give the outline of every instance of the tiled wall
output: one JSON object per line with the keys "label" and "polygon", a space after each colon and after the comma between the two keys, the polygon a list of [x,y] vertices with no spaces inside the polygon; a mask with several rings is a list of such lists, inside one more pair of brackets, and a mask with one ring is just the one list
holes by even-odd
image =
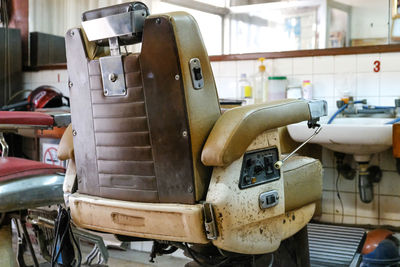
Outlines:
{"label": "tiled wall", "polygon": [[[289,84],[294,85],[301,85],[303,80],[310,80],[313,85],[313,94],[315,98],[322,98],[327,100],[330,114],[336,110],[336,100],[342,96],[344,91],[349,91],[358,99],[367,99],[369,104],[378,105],[394,105],[394,98],[400,97],[400,53],[384,53],[380,54],[370,54],[292,58],[286,58],[270,60],[267,59],[267,69],[272,76],[287,76]],[[258,63],[257,60],[237,61],[211,62],[215,77],[220,98],[235,98],[240,95],[238,85],[238,81],[241,73],[246,73],[248,77],[256,74]],[[374,61],[380,60],[380,72],[374,72]]]}
{"label": "tiled wall", "polygon": [[65,96],[69,96],[69,92],[67,84],[68,84],[68,75],[67,70],[62,69],[58,70],[45,70],[41,71],[23,72],[23,89],[28,89],[32,90],[40,86],[44,85],[48,85],[53,86],[61,91]]}
{"label": "tiled wall", "polygon": [[[395,161],[392,155],[391,149],[373,156],[369,164],[380,166],[383,175],[380,182],[374,184],[374,198],[372,202],[368,204],[361,202],[359,195],[358,184],[358,180],[357,176],[354,180],[347,180],[341,176],[338,181],[338,187],[343,204],[343,213],[336,191],[336,186],[337,172],[335,168],[335,159],[332,151],[323,148],[322,158],[322,162],[324,166],[322,212],[320,220],[326,222],[330,222],[352,224],[388,225],[400,227],[400,175],[396,172]],[[352,158],[352,156],[346,156],[346,161],[351,164],[353,168],[357,168],[357,165]]]}
{"label": "tiled wall", "polygon": [[[300,84],[304,80],[310,80],[313,85],[313,97],[327,100],[330,114],[337,110],[335,101],[340,98],[344,91],[349,91],[358,99],[367,99],[369,104],[394,106],[394,99],[400,97],[400,53],[383,53],[381,54],[371,54],[291,58],[267,60],[267,65],[270,75],[279,76],[287,76],[289,84]],[[341,177],[338,184],[339,191],[344,204],[343,223],[353,224],[388,225],[400,227],[400,175],[396,172],[395,161],[392,155],[392,150],[372,156],[371,164],[380,166],[383,172],[382,182],[374,185],[374,200],[369,204],[361,203],[358,192],[358,179],[348,180]],[[215,62],[211,63],[214,73],[220,98],[235,98],[240,95],[238,84],[238,80],[241,73],[246,73],[249,77],[256,72],[259,64],[256,59],[248,61],[237,61]],[[342,211],[339,199],[336,194],[336,188],[335,184],[337,177],[333,152],[323,148],[322,162],[324,166],[322,210],[321,221],[338,223],[342,223]],[[356,168],[356,164],[351,156],[347,156],[346,161]],[[375,63],[378,59],[380,63],[380,72],[374,72]]]}

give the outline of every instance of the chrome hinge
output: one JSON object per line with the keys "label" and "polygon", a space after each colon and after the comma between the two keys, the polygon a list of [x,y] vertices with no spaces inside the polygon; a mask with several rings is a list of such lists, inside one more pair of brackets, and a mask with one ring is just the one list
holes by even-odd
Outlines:
{"label": "chrome hinge", "polygon": [[207,238],[207,239],[212,240],[213,240],[217,239],[218,233],[215,219],[213,210],[212,205],[211,203],[204,203],[203,206],[204,218],[205,230]]}

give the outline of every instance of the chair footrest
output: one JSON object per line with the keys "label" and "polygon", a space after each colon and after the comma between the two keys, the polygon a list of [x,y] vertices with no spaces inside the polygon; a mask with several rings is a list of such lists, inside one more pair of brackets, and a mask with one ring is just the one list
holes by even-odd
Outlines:
{"label": "chair footrest", "polygon": [[203,215],[203,206],[199,204],[192,205],[184,204],[144,203],[115,200],[74,193],[69,198],[71,213],[74,223],[79,227],[122,235],[154,239],[196,243],[208,243],[204,230]]}

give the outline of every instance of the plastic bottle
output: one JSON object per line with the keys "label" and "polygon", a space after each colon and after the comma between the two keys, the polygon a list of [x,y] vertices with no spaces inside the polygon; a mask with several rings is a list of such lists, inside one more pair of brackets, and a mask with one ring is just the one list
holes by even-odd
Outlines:
{"label": "plastic bottle", "polygon": [[241,99],[245,99],[246,104],[253,104],[254,102],[252,88],[250,83],[248,79],[247,80],[247,75],[244,73],[242,73],[240,77],[239,83],[240,95],[241,93],[240,97]]}
{"label": "plastic bottle", "polygon": [[258,71],[255,76],[255,81],[254,86],[255,84],[254,97],[254,101],[256,104],[264,102],[268,100],[267,98],[268,92],[268,76],[267,74],[265,65],[263,63],[265,59],[266,58],[259,58],[260,64],[258,68]]}
{"label": "plastic bottle", "polygon": [[267,96],[266,100],[270,101],[275,100],[284,99],[286,95],[287,80],[287,76],[269,76],[268,79],[268,87]]}
{"label": "plastic bottle", "polygon": [[308,80],[304,80],[302,86],[303,94],[303,98],[306,99],[311,100],[313,97],[313,90],[311,82]]}

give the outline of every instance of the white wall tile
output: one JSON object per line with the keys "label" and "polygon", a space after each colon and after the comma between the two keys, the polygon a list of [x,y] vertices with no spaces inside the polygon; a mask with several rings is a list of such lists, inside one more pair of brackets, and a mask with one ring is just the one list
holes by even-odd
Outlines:
{"label": "white wall tile", "polygon": [[240,78],[240,76],[243,72],[244,73],[247,75],[248,79],[256,73],[256,66],[254,61],[252,60],[242,60],[237,62],[237,68],[238,78]]}
{"label": "white wall tile", "polygon": [[377,218],[372,218],[360,217],[356,217],[356,224],[363,225],[375,225],[373,226],[379,225],[379,219]]}
{"label": "white wall tile", "polygon": [[335,96],[334,85],[334,75],[332,74],[314,74],[313,77],[312,81],[313,89],[313,97],[316,98],[334,97]]}
{"label": "white wall tile", "polygon": [[32,81],[32,72],[23,72],[22,75],[22,79],[23,83],[31,83]]}
{"label": "white wall tile", "polygon": [[334,221],[334,216],[333,214],[329,214],[323,213],[322,215],[315,219],[320,222],[326,222],[333,223]]}
{"label": "white wall tile", "polygon": [[[355,178],[352,180],[346,179],[342,176],[340,176],[338,181],[338,185],[339,191],[340,193],[345,192],[356,192],[356,178]],[[335,182],[336,184],[337,174],[337,173],[334,174],[336,174],[335,178]],[[336,188],[335,189],[336,191]]]}
{"label": "white wall tile", "polygon": [[[341,192],[340,195],[343,202],[343,214],[346,215],[355,216],[356,214],[356,202],[357,194],[353,193]],[[342,210],[340,202],[340,201],[335,193],[334,203],[335,207],[335,214],[340,215],[342,214]]]}
{"label": "white wall tile", "polygon": [[357,68],[356,61],[356,55],[342,55],[340,56],[334,56],[334,72],[337,73],[352,73],[356,72]]}
{"label": "white wall tile", "polygon": [[[400,176],[397,172],[391,171],[383,171],[383,173],[382,178],[379,184],[379,193],[382,195],[387,195],[400,196]],[[400,209],[399,212],[400,214]]]}
{"label": "white wall tile", "polygon": [[323,56],[319,57],[313,57],[313,73],[316,74],[330,74],[334,73],[334,57],[332,56]]}
{"label": "white wall tile", "polygon": [[59,75],[60,79],[59,82],[68,82],[68,71],[66,70],[55,70],[56,74]]}
{"label": "white wall tile", "polygon": [[334,212],[334,192],[332,191],[323,191],[322,198],[322,212],[325,213],[333,214]]}
{"label": "white wall tile", "polygon": [[384,72],[386,73],[381,73],[380,86],[380,96],[394,96],[399,97],[400,95],[400,72]]}
{"label": "white wall tile", "polygon": [[356,56],[357,58],[357,72],[360,73],[375,73],[374,70],[375,66],[374,63],[376,60],[380,60],[380,54],[360,54]]}
{"label": "white wall tile", "polygon": [[351,93],[349,94],[355,97],[356,93],[356,88],[357,84],[356,79],[356,74],[354,73],[344,73],[340,74],[336,73],[334,77],[334,81],[335,97],[338,99],[342,97],[345,92]]}
{"label": "white wall tile", "polygon": [[383,219],[396,220],[400,220],[400,197],[390,196],[383,196],[381,195],[379,200],[380,208],[380,218]]}
{"label": "white wall tile", "polygon": [[238,98],[237,91],[237,82],[236,77],[218,77],[220,78],[216,79],[216,84],[219,98],[232,98],[230,99]]}
{"label": "white wall tile", "polygon": [[237,67],[237,61],[221,61],[219,67],[219,76],[222,77],[234,77],[238,78]]}
{"label": "white wall tile", "polygon": [[379,74],[375,73],[358,73],[357,76],[357,88],[356,95],[358,96],[362,95],[363,96],[374,96],[378,97],[379,95]]}
{"label": "white wall tile", "polygon": [[379,221],[379,225],[384,226],[389,226],[400,227],[400,220],[392,220],[384,219],[380,219]]}
{"label": "white wall tile", "polygon": [[396,171],[396,160],[393,156],[392,151],[393,150],[389,149],[381,153],[380,154],[380,166],[383,171]]}
{"label": "white wall tile", "polygon": [[336,170],[332,168],[324,168],[323,177],[323,187],[322,185],[323,190],[326,190],[335,191],[335,176]]}
{"label": "white wall tile", "polygon": [[345,215],[344,216],[340,215],[335,215],[334,218],[334,223],[341,224],[341,223],[346,224],[355,224],[356,222],[356,218],[355,216],[351,216]]}
{"label": "white wall tile", "polygon": [[313,62],[312,57],[302,57],[298,58],[294,58],[293,61],[293,73],[294,75],[303,74],[312,74],[313,72]]}
{"label": "white wall tile", "polygon": [[361,201],[359,197],[357,197],[356,216],[372,218],[374,218],[378,219],[379,217],[379,196],[376,196],[375,194],[373,201],[370,203],[365,203]]}
{"label": "white wall tile", "polygon": [[274,59],[273,64],[273,72],[272,70],[273,76],[285,76],[292,75],[293,73],[293,59],[291,58],[283,58],[279,59]]}
{"label": "white wall tile", "polygon": [[395,99],[400,98],[398,97],[380,97],[379,100],[379,105],[384,106],[394,106],[395,104]]}
{"label": "white wall tile", "polygon": [[219,69],[220,71],[220,62],[218,61],[214,61],[210,62],[210,63],[213,73],[215,79],[220,76]]}
{"label": "white wall tile", "polygon": [[380,64],[381,70],[382,72],[395,71],[400,71],[400,53],[382,53],[381,56],[381,66]]}

